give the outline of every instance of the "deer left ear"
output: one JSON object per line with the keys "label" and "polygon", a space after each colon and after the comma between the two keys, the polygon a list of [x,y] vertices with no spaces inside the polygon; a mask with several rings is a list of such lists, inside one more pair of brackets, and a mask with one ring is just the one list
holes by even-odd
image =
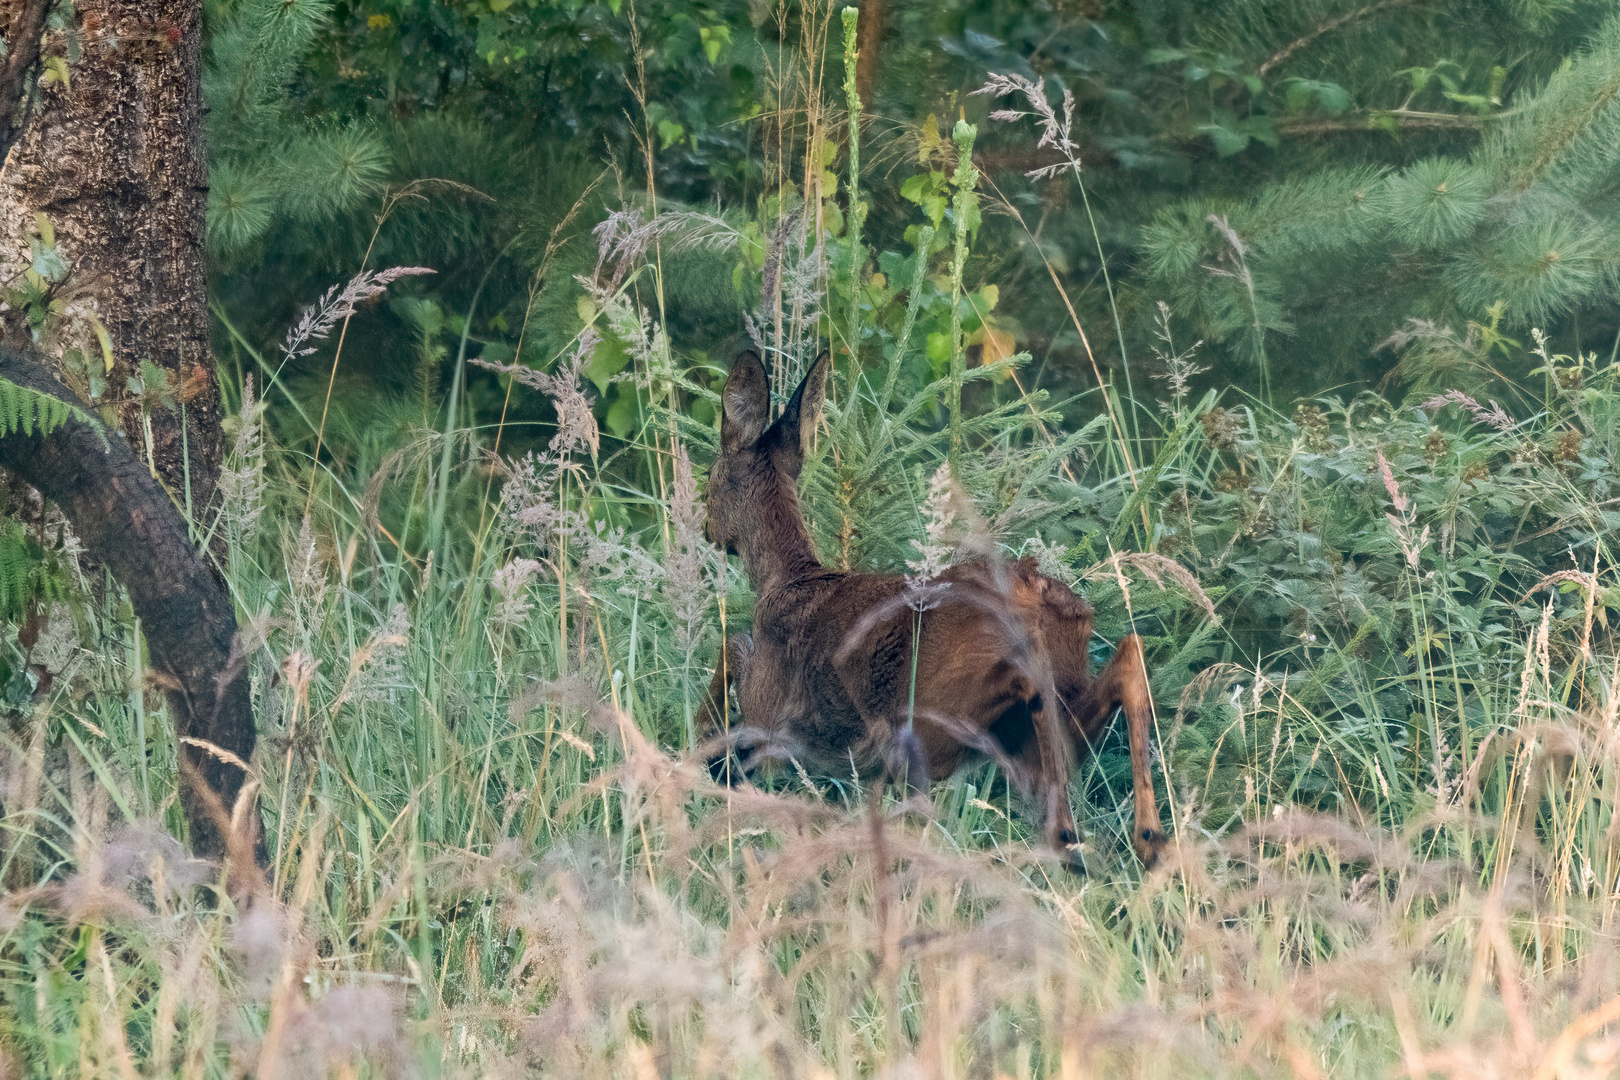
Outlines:
{"label": "deer left ear", "polygon": [[831,368],[830,352],[823,351],[812,365],[774,426],[778,447],[791,455],[791,469],[795,474],[813,443],[825,400],[826,384]]}

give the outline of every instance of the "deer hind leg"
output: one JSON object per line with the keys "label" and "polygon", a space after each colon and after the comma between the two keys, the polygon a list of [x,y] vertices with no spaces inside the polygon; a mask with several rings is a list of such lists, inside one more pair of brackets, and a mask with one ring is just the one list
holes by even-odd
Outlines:
{"label": "deer hind leg", "polygon": [[[990,725],[983,739],[972,742],[973,748],[987,751],[1007,772],[1009,781],[1017,786],[1042,823],[1044,839],[1072,872],[1085,873],[1083,858],[1079,849],[1080,837],[1068,795],[1068,782],[1071,770],[1069,745],[1058,719],[1062,706],[1050,684],[1042,693],[1029,684],[1022,699]],[[994,743],[993,749],[983,743]]]}
{"label": "deer hind leg", "polygon": [[1079,833],[1068,794],[1070,763],[1069,747],[1058,722],[1059,705],[1056,693],[1049,686],[1047,694],[1038,694],[1029,700],[1030,716],[1035,731],[1031,743],[1036,756],[1037,796],[1043,800],[1044,835],[1047,843],[1058,855],[1068,869],[1076,873],[1085,873]]}
{"label": "deer hind leg", "polygon": [[1089,688],[1082,708],[1075,717],[1080,734],[1089,741],[1105,727],[1116,707],[1125,711],[1132,767],[1134,812],[1132,845],[1145,867],[1151,868],[1156,864],[1166,843],[1155,798],[1151,766],[1150,736],[1154,717],[1154,710],[1141,639],[1134,632],[1121,640],[1114,656]]}

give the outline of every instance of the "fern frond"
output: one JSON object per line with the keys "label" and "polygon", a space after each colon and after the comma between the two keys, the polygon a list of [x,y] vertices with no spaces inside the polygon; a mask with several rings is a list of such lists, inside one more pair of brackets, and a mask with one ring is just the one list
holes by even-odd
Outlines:
{"label": "fern frond", "polygon": [[32,390],[0,377],[0,437],[19,430],[26,435],[47,434],[75,415],[88,419],[82,412],[72,405],[53,396]]}
{"label": "fern frond", "polygon": [[[15,619],[21,617],[23,604],[28,600],[31,592],[30,584],[39,562],[37,550],[30,544],[24,527],[13,521],[0,521],[0,617]],[[0,380],[0,395],[4,392],[5,381]]]}

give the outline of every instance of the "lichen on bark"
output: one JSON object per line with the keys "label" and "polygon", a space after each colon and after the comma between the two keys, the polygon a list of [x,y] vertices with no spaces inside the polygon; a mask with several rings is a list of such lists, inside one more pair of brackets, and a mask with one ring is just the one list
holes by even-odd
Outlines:
{"label": "lichen on bark", "polygon": [[[52,80],[41,87],[33,120],[11,152],[0,188],[0,217],[4,224],[4,277],[28,263],[27,233],[39,212],[48,216],[71,274],[71,298],[55,343],[95,342],[86,325],[92,313],[107,328],[114,361],[105,398],[117,402],[119,425],[139,455],[149,460],[178,503],[200,519],[212,504],[222,453],[220,396],[209,340],[204,251],[207,176],[202,127],[200,75],[202,36],[200,0],[76,0],[74,26],[46,40],[45,52],[69,59],[70,80]],[[173,407],[128,392],[145,359],[165,371]]]}

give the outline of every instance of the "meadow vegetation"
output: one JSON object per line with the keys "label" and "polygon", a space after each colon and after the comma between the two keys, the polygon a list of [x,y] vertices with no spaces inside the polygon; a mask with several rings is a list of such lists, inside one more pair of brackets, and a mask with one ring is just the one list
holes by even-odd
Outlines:
{"label": "meadow vegetation", "polygon": [[[1055,401],[994,319],[997,285],[964,278],[982,216],[970,123],[956,124],[894,250],[867,242],[853,63],[835,108],[802,96],[792,144],[840,171],[784,155],[766,195],[736,212],[664,207],[645,189],[591,221],[561,210],[508,351],[460,349],[369,434],[349,407],[342,452],[321,454],[328,416],[280,378],[308,349],[354,348],[349,317],[417,268],[367,270],[308,310],[273,350],[248,344],[223,369],[236,413],[219,514],[193,522],[236,596],[262,746],[253,765],[268,864],[222,871],[184,855],[173,735],[120,591],[49,535],[26,569],[51,587],[0,579],[0,596],[42,595],[44,613],[0,634],[6,729],[0,737],[0,1077],[578,1076],[582,1077],[1611,1076],[1620,1065],[1620,962],[1613,929],[1620,878],[1620,590],[1612,538],[1620,521],[1620,365],[1488,322],[1423,340],[1497,379],[1292,400],[1208,384],[1177,307],[1161,304],[1133,387],[1100,376],[1083,396]],[[1162,867],[1143,873],[1129,846],[1129,763],[1122,735],[1102,743],[1071,785],[1090,873],[1073,877],[1044,849],[1016,794],[986,761],[910,800],[861,778],[780,769],[756,786],[722,786],[693,755],[695,719],[722,634],[749,621],[747,581],[702,538],[702,470],[715,453],[724,358],[674,349],[666,300],[686,259],[727,275],[747,302],[741,336],[767,351],[782,396],[828,342],[837,358],[824,424],[800,484],[818,550],[830,565],[905,570],[954,558],[966,535],[1073,584],[1097,609],[1097,660],[1130,628],[1144,634],[1158,708],[1156,779],[1172,842]],[[1032,83],[994,83],[1060,152],[1059,180],[1083,182],[1063,110]],[[855,27],[828,10],[820,34],[836,43]],[[539,435],[506,415],[532,406],[548,419]],[[1314,361],[1274,346],[1271,370]]]}

